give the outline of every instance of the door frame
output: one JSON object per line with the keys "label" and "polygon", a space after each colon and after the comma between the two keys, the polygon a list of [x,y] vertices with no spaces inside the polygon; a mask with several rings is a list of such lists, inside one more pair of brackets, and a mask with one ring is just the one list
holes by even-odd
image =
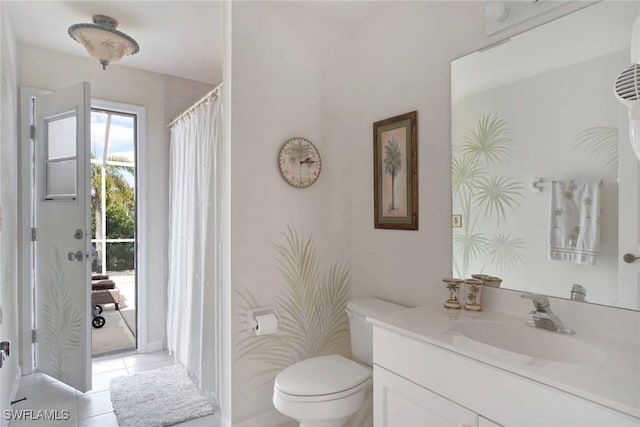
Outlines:
{"label": "door frame", "polygon": [[[19,360],[22,375],[33,373],[34,367],[33,346],[31,337],[34,324],[34,280],[33,273],[34,259],[31,232],[33,221],[32,195],[34,180],[32,164],[34,153],[34,149],[30,133],[31,120],[32,98],[51,91],[33,88],[19,87],[19,106],[18,189],[19,193],[18,216],[19,237],[18,242],[19,265],[18,278],[20,286],[18,294],[19,304]],[[137,245],[136,264],[137,297],[136,302],[136,323],[137,351],[141,353],[156,350],[153,345],[149,346],[147,328],[147,279],[148,275],[147,238],[148,234],[147,223],[148,210],[146,194],[147,179],[146,107],[92,98],[91,107],[113,110],[137,115],[136,172],[136,241]]]}

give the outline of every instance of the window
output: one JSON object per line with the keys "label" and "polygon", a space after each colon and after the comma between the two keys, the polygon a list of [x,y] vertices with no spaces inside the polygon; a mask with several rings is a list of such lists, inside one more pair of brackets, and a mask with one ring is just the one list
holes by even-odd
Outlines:
{"label": "window", "polygon": [[93,265],[93,272],[102,274],[135,270],[136,190],[136,161],[135,157],[136,139],[136,115],[112,111],[93,109],[91,115],[91,190],[92,242],[98,255]]}

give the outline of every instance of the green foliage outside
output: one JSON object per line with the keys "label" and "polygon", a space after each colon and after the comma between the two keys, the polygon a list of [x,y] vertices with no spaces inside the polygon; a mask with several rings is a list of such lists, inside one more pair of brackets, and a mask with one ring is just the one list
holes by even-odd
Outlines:
{"label": "green foliage outside", "polygon": [[[92,236],[97,239],[131,239],[135,237],[135,192],[126,179],[126,172],[133,173],[133,167],[107,165],[105,168],[106,220],[106,236],[102,236],[102,227],[100,223],[102,215],[102,166],[95,164],[91,164],[91,218]],[[131,242],[124,242],[120,243],[106,243],[106,266],[108,271],[116,271],[131,270],[135,268],[135,244]],[[107,161],[130,162],[127,158],[115,156],[109,156]],[[100,254],[99,258],[104,262],[105,258],[104,254]],[[99,270],[98,266],[94,264],[94,270]]]}
{"label": "green foliage outside", "polygon": [[[122,204],[112,204],[107,206],[106,213],[106,223],[107,239],[131,238],[135,232],[135,219],[132,213]],[[135,255],[134,246],[134,242],[124,242],[120,243],[107,243],[106,250],[107,271],[115,271],[130,270],[134,269]]]}

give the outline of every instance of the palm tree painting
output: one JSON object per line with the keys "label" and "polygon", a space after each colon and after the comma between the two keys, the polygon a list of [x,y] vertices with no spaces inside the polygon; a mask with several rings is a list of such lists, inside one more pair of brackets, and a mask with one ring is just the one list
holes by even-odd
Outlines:
{"label": "palm tree painting", "polygon": [[[459,277],[469,277],[471,264],[482,265],[481,269],[494,267],[493,275],[497,275],[495,270],[507,269],[523,261],[522,251],[526,248],[526,243],[523,239],[501,232],[501,220],[504,221],[509,213],[519,206],[519,200],[523,196],[524,186],[512,178],[493,174],[496,167],[507,160],[510,153],[512,141],[507,124],[498,113],[483,115],[478,121],[475,128],[469,131],[462,139],[462,143],[454,148],[452,159],[452,191],[454,200],[461,210],[465,226],[454,230],[453,241],[454,254],[453,259],[454,273]],[[478,221],[481,217],[491,220],[496,219],[496,233],[492,235],[489,230],[480,228]]]}
{"label": "palm tree painting", "polygon": [[[383,155],[384,181],[382,201],[387,216],[406,216],[407,212],[406,200],[402,197],[406,192],[406,169],[404,164],[404,160],[406,151],[406,128],[399,128],[397,129],[389,130],[382,133],[382,137],[385,142]],[[396,196],[396,183],[400,187],[398,193],[398,199]],[[395,177],[399,177],[398,181]]]}

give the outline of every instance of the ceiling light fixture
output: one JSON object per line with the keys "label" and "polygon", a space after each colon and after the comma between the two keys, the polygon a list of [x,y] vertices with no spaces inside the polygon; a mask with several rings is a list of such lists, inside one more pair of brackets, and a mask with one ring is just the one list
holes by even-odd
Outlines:
{"label": "ceiling light fixture", "polygon": [[118,61],[124,56],[136,54],[139,50],[139,45],[133,38],[120,31],[116,30],[118,24],[116,20],[110,17],[102,15],[93,15],[93,24],[87,23],[82,23],[71,25],[68,30],[68,34],[76,41],[82,44],[91,56],[99,61],[102,66],[103,70],[111,63]]}

